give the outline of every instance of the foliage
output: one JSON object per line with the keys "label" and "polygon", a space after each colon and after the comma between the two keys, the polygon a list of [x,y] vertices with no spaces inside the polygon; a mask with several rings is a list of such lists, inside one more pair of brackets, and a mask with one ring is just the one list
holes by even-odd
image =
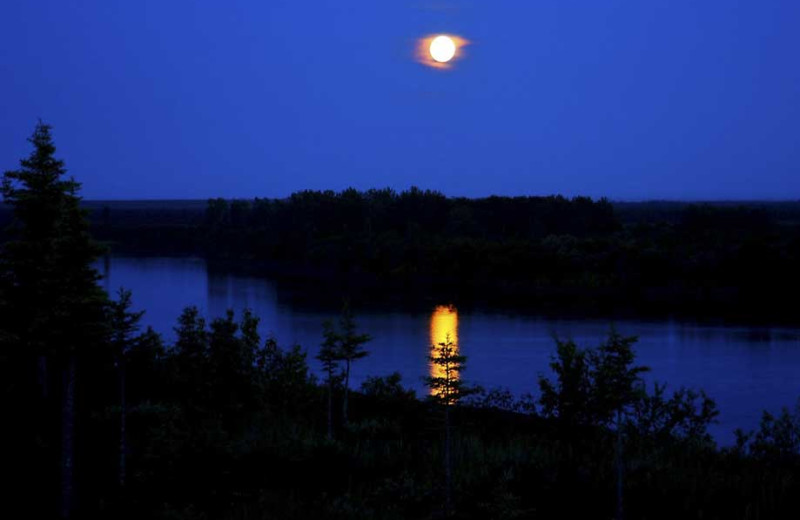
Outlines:
{"label": "foliage", "polygon": [[774,463],[778,462],[798,464],[800,460],[800,400],[793,410],[784,407],[777,417],[764,410],[758,429],[752,432],[745,433],[740,430],[736,431],[737,440],[736,449],[741,454],[747,454],[758,459],[766,460]]}
{"label": "foliage", "polygon": [[636,342],[636,337],[623,337],[612,329],[607,338],[598,348],[586,351],[581,349],[571,340],[563,341],[556,339],[557,349],[555,358],[549,364],[556,376],[555,383],[544,376],[539,376],[540,402],[544,415],[557,418],[564,427],[603,425],[609,425],[617,413],[625,410],[636,402],[640,397],[641,374],[650,369],[640,366],[633,366],[635,356],[631,346]]}
{"label": "foliage", "polygon": [[[330,321],[326,321],[323,325],[324,340],[320,352],[317,357],[322,363],[326,373],[329,395],[329,405],[328,420],[330,432],[332,394],[338,380],[343,380],[344,390],[342,402],[342,422],[347,423],[348,417],[349,387],[351,368],[352,363],[367,356],[369,352],[362,347],[372,338],[367,334],[358,332],[354,316],[347,302],[344,303],[339,320],[338,330],[334,328]],[[334,372],[339,363],[344,363],[344,369],[340,375],[336,376]]]}
{"label": "foliage", "polygon": [[652,439],[656,442],[665,443],[671,440],[686,441],[707,445],[714,443],[706,428],[713,422],[719,413],[713,400],[708,397],[705,392],[682,388],[674,392],[670,398],[665,398],[666,385],[656,382],[652,393],[642,392],[639,398],[633,402],[629,417],[628,428],[632,429],[633,438]]}
{"label": "foliage", "polygon": [[289,413],[302,412],[304,407],[315,398],[316,393],[313,388],[316,380],[311,373],[307,363],[307,353],[297,344],[287,350],[281,349],[273,338],[268,338],[263,348],[257,356],[257,363],[261,385],[262,399],[265,403],[269,403],[276,408],[279,413]]}
{"label": "foliage", "polygon": [[330,320],[326,320],[323,324],[323,336],[324,340],[316,357],[321,363],[326,376],[326,382],[330,387],[334,386],[337,380],[338,363],[340,359],[340,355],[338,351],[338,347],[339,337],[336,332],[333,324]]}
{"label": "foliage", "polygon": [[2,190],[4,202],[12,208],[15,218],[9,231],[12,240],[4,244],[0,267],[7,306],[2,313],[2,328],[6,333],[30,346],[30,352],[40,356],[52,356],[59,352],[83,350],[87,351],[97,347],[106,331],[103,318],[106,296],[96,284],[99,276],[91,264],[102,250],[89,236],[85,210],[80,209],[78,192],[80,185],[73,179],[64,179],[66,172],[63,161],[56,159],[50,126],[40,122],[29,141],[35,147],[30,156],[20,161],[21,169],[4,172]]}
{"label": "foliage", "polygon": [[438,404],[449,406],[457,404],[464,398],[475,391],[462,380],[461,374],[465,368],[466,356],[459,354],[458,346],[447,333],[444,341],[432,346],[431,351],[428,356],[428,360],[434,367],[434,376],[425,376],[424,381],[430,390],[429,399]]}
{"label": "foliage", "polygon": [[465,405],[476,408],[500,410],[518,413],[536,415],[537,411],[535,398],[532,394],[528,393],[519,397],[515,396],[509,389],[499,387],[488,389],[478,386],[473,388],[473,393],[466,398]]}
{"label": "foliage", "polygon": [[9,391],[3,395],[0,404],[9,414],[9,424],[17,424],[20,428],[6,433],[11,437],[0,439],[0,444],[14,447],[24,460],[17,460],[15,454],[8,475],[18,471],[18,480],[32,487],[34,481],[46,482],[45,492],[52,500],[33,505],[29,515],[53,516],[57,503],[62,517],[71,518],[74,512],[77,481],[75,459],[82,448],[76,441],[76,431],[87,423],[87,410],[104,405],[108,394],[101,391],[111,368],[112,351],[108,347],[107,296],[97,284],[100,277],[92,265],[102,250],[89,236],[85,210],[80,208],[79,183],[67,177],[63,161],[56,159],[50,126],[39,122],[29,140],[34,148],[28,158],[20,160],[20,169],[5,172],[2,181],[3,202],[11,208],[14,218],[6,235],[11,239],[3,244],[0,259],[1,304],[0,313],[2,376]]}
{"label": "foliage", "polygon": [[343,308],[339,323],[340,330],[337,336],[338,343],[337,348],[337,358],[349,365],[352,362],[366,357],[369,353],[362,346],[372,339],[368,334],[357,332],[357,325],[354,317],[349,305],[345,304]]}
{"label": "foliage", "polygon": [[567,425],[584,424],[592,423],[594,418],[591,413],[590,404],[592,400],[592,392],[590,370],[586,352],[582,350],[571,340],[563,341],[556,339],[556,357],[551,361],[550,366],[557,378],[555,383],[544,377],[539,376],[539,385],[541,394],[540,403],[545,416],[557,417],[563,423]]}
{"label": "foliage", "polygon": [[401,381],[403,376],[398,372],[394,372],[386,377],[369,376],[362,384],[360,390],[362,394],[380,401],[412,400],[415,399],[415,392],[402,386]]}
{"label": "foliage", "polygon": [[109,314],[108,320],[111,331],[111,342],[118,358],[120,359],[124,357],[131,347],[135,340],[135,336],[138,331],[141,318],[144,314],[144,310],[135,312],[130,311],[132,304],[132,292],[121,287],[117,293],[117,299],[110,302],[108,309]]}
{"label": "foliage", "polygon": [[361,293],[373,298],[392,299],[437,294],[513,307],[528,306],[542,311],[625,312],[796,322],[797,316],[782,301],[800,290],[800,205],[797,201],[699,204],[660,202],[623,203],[577,197],[495,197],[465,199],[413,188],[400,192],[389,190],[302,191],[284,199],[221,200],[187,201],[165,203],[135,202],[93,205],[94,231],[120,252],[203,255],[215,268],[234,269],[303,281],[312,276],[314,288],[327,287],[332,295]]}

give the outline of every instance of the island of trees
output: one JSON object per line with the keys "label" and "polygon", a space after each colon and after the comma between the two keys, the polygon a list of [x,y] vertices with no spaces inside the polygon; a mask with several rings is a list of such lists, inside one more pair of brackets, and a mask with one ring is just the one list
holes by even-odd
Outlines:
{"label": "island of trees", "polygon": [[[519,399],[502,390],[470,387],[468,361],[449,338],[431,348],[431,362],[442,369],[426,381],[431,396],[418,396],[403,387],[401,374],[370,378],[359,388],[350,388],[350,375],[370,348],[349,307],[324,326],[318,357],[310,360],[302,346],[286,347],[258,334],[259,318],[250,312],[205,318],[195,307],[186,308],[175,325],[175,340],[169,344],[152,329],[142,329],[135,295],[123,289],[109,296],[102,289],[92,263],[105,251],[92,234],[114,245],[143,251],[166,243],[183,253],[201,253],[223,266],[242,256],[248,269],[342,280],[361,291],[402,283],[417,287],[433,279],[462,298],[486,290],[507,298],[556,299],[561,306],[579,294],[593,302],[646,301],[658,311],[682,297],[698,308],[727,300],[721,312],[748,312],[768,289],[795,290],[799,279],[790,267],[800,251],[795,220],[779,221],[778,210],[693,206],[667,210],[672,222],[663,221],[658,209],[627,222],[610,202],[576,198],[452,199],[420,190],[294,194],[289,200],[210,201],[206,209],[141,210],[97,209],[91,216],[79,199],[79,187],[56,157],[50,127],[40,123],[31,138],[32,154],[3,176],[2,193],[9,216],[0,255],[0,385],[3,516],[10,518],[151,518],[176,519],[327,518],[497,518],[796,518],[800,508],[800,412],[787,410],[777,417],[765,414],[756,432],[738,432],[735,446],[720,449],[706,431],[717,414],[713,400],[700,390],[645,385],[632,348],[636,340],[611,330],[601,346],[580,346],[569,340],[555,340],[550,375],[531,374],[531,396]],[[313,376],[312,363],[322,368],[323,378]]]}

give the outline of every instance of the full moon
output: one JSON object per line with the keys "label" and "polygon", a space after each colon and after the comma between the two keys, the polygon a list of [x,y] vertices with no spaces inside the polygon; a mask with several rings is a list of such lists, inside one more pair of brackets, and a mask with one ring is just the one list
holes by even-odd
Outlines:
{"label": "full moon", "polygon": [[450,61],[454,57],[456,50],[456,46],[453,40],[449,36],[441,35],[433,39],[430,45],[430,55],[436,62],[443,63]]}

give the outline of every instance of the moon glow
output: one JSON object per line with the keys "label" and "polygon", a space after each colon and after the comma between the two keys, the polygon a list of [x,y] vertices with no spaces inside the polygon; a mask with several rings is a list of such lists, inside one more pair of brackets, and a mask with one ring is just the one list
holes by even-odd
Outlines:
{"label": "moon glow", "polygon": [[430,45],[429,51],[431,56],[436,62],[445,63],[451,60],[454,56],[456,52],[456,45],[450,37],[444,35],[440,35],[433,39]]}
{"label": "moon glow", "polygon": [[417,62],[429,67],[442,70],[446,69],[450,69],[465,56],[464,47],[471,43],[467,40],[459,35],[438,33],[425,36],[417,39],[415,45],[414,57]]}

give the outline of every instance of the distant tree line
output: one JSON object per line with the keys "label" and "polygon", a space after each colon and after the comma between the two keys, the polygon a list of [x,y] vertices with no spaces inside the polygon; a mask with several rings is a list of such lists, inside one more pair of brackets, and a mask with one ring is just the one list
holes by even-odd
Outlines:
{"label": "distant tree line", "polygon": [[523,197],[451,198],[437,192],[413,188],[398,193],[390,189],[298,192],[285,199],[209,200],[204,206],[197,201],[90,203],[92,232],[116,254],[201,255],[209,261],[212,269],[235,270],[274,277],[284,282],[321,288],[317,293],[363,295],[371,299],[418,299],[435,294],[463,304],[478,303],[532,308],[544,312],[676,315],[754,321],[797,322],[798,314],[782,303],[800,290],[800,203],[732,203],[698,204],[660,202],[622,203],[578,197]]}
{"label": "distant tree line", "polygon": [[196,202],[91,204],[92,232],[118,254],[198,255],[207,259],[212,269],[241,271],[275,278],[288,286],[317,288],[316,296],[347,294],[375,301],[383,299],[418,301],[434,294],[464,305],[481,304],[528,308],[544,312],[617,315],[642,314],[753,321],[797,322],[798,314],[782,303],[800,290],[800,203],[614,203],[582,197],[490,197],[478,199],[452,198],[436,192],[413,188],[400,192],[389,190],[300,191],[285,199],[209,200],[204,209]]}

